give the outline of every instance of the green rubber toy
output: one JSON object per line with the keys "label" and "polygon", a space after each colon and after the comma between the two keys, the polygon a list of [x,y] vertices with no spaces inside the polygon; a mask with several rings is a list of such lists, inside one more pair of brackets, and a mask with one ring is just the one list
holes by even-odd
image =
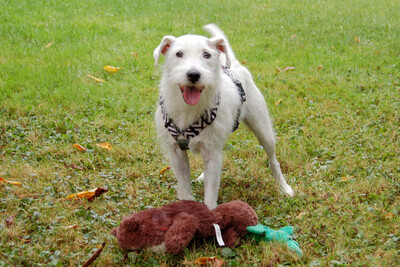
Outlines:
{"label": "green rubber toy", "polygon": [[246,228],[252,238],[253,237],[256,241],[276,241],[287,245],[289,249],[296,252],[300,256],[304,255],[303,254],[298,243],[292,239],[291,235],[293,234],[293,226],[289,226],[283,227],[277,230],[275,230],[261,224],[258,224],[254,226],[250,226]]}

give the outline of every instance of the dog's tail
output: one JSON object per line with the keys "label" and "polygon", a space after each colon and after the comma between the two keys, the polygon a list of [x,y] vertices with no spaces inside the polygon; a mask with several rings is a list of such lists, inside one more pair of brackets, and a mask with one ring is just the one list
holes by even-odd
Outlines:
{"label": "dog's tail", "polygon": [[223,31],[215,24],[210,24],[203,26],[204,31],[205,30],[209,33],[214,37],[220,37],[224,39],[227,50],[226,52],[228,57],[232,63],[236,61],[237,61],[229,42],[228,39]]}

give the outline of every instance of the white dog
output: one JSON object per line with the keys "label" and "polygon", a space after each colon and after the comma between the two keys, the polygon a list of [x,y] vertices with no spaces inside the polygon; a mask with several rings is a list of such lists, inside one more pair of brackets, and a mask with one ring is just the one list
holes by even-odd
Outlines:
{"label": "white dog", "polygon": [[165,56],[165,60],[160,85],[159,106],[155,114],[155,118],[158,135],[161,144],[168,154],[171,161],[172,168],[178,180],[178,198],[192,200],[190,169],[186,150],[190,149],[193,153],[201,153],[204,161],[204,185],[205,191],[204,202],[211,209],[216,208],[222,165],[222,150],[230,133],[238,127],[239,122],[243,121],[256,136],[267,153],[272,174],[279,185],[282,192],[290,196],[295,193],[285,180],[275,155],[275,146],[274,135],[267,107],[263,96],[256,86],[249,71],[237,61],[224,33],[214,24],[203,26],[214,37],[210,38],[197,35],[185,35],[177,38],[173,36],[165,36],[153,53],[156,67],[161,54]]}

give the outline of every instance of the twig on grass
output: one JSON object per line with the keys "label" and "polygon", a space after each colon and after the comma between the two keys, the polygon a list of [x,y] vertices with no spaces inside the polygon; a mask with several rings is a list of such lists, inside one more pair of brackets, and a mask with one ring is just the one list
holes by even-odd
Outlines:
{"label": "twig on grass", "polygon": [[94,253],[93,254],[82,266],[83,267],[87,267],[96,260],[99,255],[100,255],[102,251],[105,246],[106,242],[102,243],[101,247]]}

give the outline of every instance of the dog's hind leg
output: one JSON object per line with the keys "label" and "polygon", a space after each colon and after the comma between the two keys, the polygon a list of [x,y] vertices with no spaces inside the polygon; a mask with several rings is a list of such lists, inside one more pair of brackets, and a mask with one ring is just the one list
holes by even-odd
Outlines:
{"label": "dog's hind leg", "polygon": [[178,181],[177,188],[178,198],[182,200],[194,200],[191,189],[190,168],[188,157],[186,151],[182,151],[179,147],[169,150],[169,157],[171,161],[171,165],[176,177]]}
{"label": "dog's hind leg", "polygon": [[270,121],[268,110],[265,103],[263,101],[255,100],[257,103],[252,104],[254,105],[249,106],[244,120],[245,123],[256,136],[259,142],[265,150],[267,154],[269,161],[269,165],[273,176],[280,188],[281,192],[287,195],[292,196],[294,195],[294,191],[287,183],[282,173],[279,162],[277,161],[275,153],[275,140],[271,122]]}

